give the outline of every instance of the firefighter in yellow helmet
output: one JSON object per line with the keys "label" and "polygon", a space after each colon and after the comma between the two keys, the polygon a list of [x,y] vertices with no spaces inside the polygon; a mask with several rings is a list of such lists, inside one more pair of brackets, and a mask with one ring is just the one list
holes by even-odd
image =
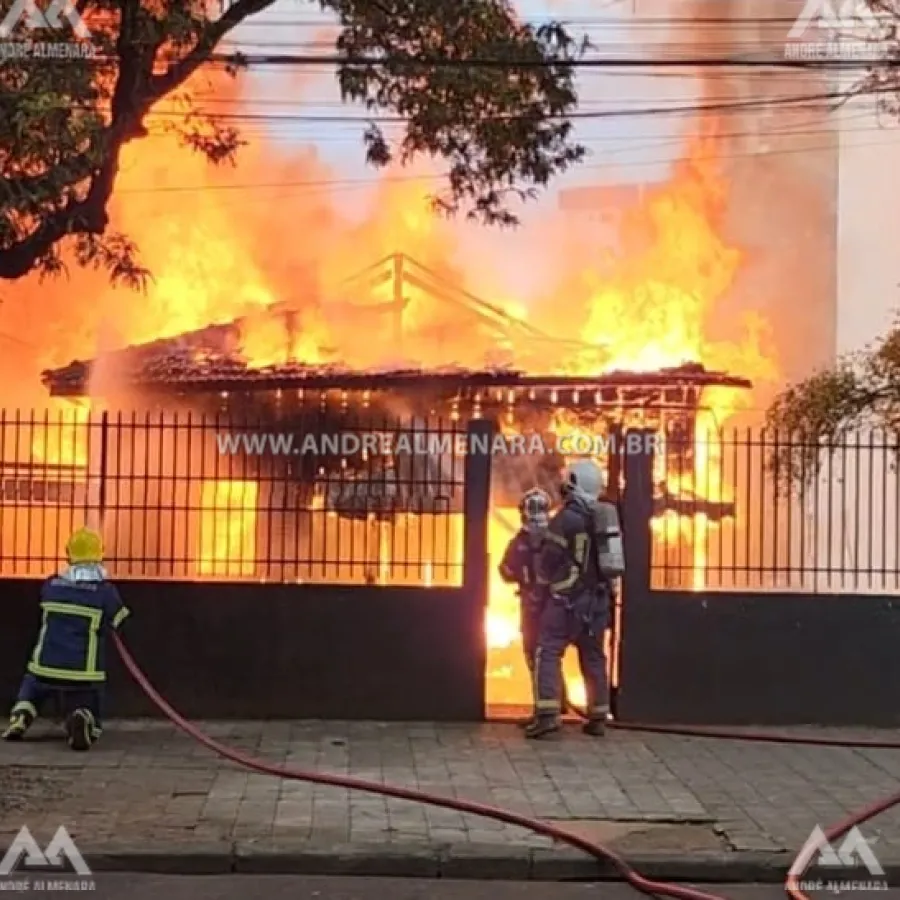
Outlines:
{"label": "firefighter in yellow helmet", "polygon": [[48,578],[42,586],[40,594],[42,625],[6,729],[2,736],[6,740],[21,740],[47,700],[56,696],[64,713],[68,744],[73,750],[87,751],[100,735],[105,668],[106,640],[110,629],[118,629],[129,613],[103,565],[103,540],[97,532],[87,528],[81,528],[72,534],[66,546],[68,565],[59,573]]}

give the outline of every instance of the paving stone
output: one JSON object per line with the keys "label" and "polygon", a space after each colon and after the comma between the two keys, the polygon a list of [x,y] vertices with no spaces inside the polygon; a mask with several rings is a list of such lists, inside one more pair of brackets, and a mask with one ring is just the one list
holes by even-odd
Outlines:
{"label": "paving stone", "polygon": [[[528,743],[515,726],[320,722],[203,723],[216,738],[276,761],[287,759],[306,768],[402,786],[493,805],[538,818],[615,823],[709,823],[727,850],[721,856],[757,866],[797,851],[816,825],[826,825],[894,790],[900,777],[900,752],[711,740],[615,731],[603,741],[586,741],[576,730],[556,742]],[[271,867],[286,845],[309,854],[307,866],[325,868],[329,851],[340,858],[334,865],[379,867],[373,848],[380,848],[395,867],[409,847],[414,870],[483,871],[499,858],[497,871],[521,872],[526,859],[530,874],[583,867],[586,859],[517,827],[452,811],[383,797],[243,772],[203,750],[162,722],[113,722],[91,754],[71,754],[51,726],[38,725],[34,741],[0,745],[0,834],[6,842],[25,824],[47,841],[62,823],[109,863],[108,846],[144,848],[147,865],[160,860],[166,840],[186,867],[191,851],[217,868],[238,843],[234,865],[246,865],[250,848]],[[892,810],[861,830],[873,838],[882,865],[900,864],[900,812]],[[885,732],[806,731],[819,735],[885,738]],[[646,856],[639,841],[625,836],[618,846],[621,853]],[[685,839],[681,855],[699,859],[703,854]],[[348,848],[365,848],[347,862]],[[708,867],[721,863],[708,856]]]}

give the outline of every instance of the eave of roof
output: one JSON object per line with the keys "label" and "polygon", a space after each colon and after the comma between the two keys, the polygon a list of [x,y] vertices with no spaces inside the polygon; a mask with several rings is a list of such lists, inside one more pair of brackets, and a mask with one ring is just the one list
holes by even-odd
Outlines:
{"label": "eave of roof", "polygon": [[[415,367],[389,370],[361,370],[336,366],[311,366],[298,363],[252,368],[237,360],[186,361],[181,365],[172,365],[170,360],[143,367],[137,372],[122,375],[119,382],[138,388],[161,389],[175,394],[296,389],[332,389],[363,390],[443,388],[477,389],[483,388],[651,388],[724,386],[749,390],[753,385],[749,380],[718,372],[711,372],[696,364],[650,372],[612,371],[591,376],[537,375],[511,369],[419,368]],[[53,396],[85,396],[91,368],[90,362],[74,362],[65,368],[43,372],[42,380]]]}

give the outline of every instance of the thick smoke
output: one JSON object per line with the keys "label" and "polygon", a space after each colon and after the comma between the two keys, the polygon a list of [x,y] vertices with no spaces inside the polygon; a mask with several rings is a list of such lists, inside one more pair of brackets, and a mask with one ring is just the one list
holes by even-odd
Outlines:
{"label": "thick smoke", "polygon": [[[9,348],[2,362],[15,377],[5,379],[4,405],[33,405],[45,397],[38,372],[117,347],[175,335],[247,314],[257,323],[247,336],[257,362],[263,360],[267,328],[259,313],[279,301],[301,311],[312,345],[331,345],[332,359],[356,365],[396,362],[400,356],[424,363],[472,362],[490,342],[472,331],[452,306],[411,304],[404,317],[414,339],[404,347],[373,345],[371,333],[355,314],[341,315],[341,302],[357,300],[340,281],[385,256],[402,251],[444,278],[566,340],[610,341],[622,365],[671,365],[707,357],[752,377],[766,369],[765,353],[748,336],[740,315],[733,315],[728,345],[706,346],[705,325],[730,295],[747,257],[729,243],[720,185],[710,174],[715,143],[702,146],[700,166],[679,162],[685,154],[697,154],[698,121],[666,116],[582,122],[581,135],[595,153],[585,166],[562,181],[524,214],[524,226],[515,232],[495,232],[433,217],[428,205],[439,163],[377,175],[348,163],[350,150],[359,161],[364,151],[342,125],[317,142],[322,126],[261,123],[258,118],[244,118],[245,146],[235,166],[214,167],[181,146],[165,128],[172,111],[161,110],[148,138],[127,148],[112,208],[112,226],[134,237],[153,278],[145,294],[109,287],[105,273],[71,269],[67,278],[41,282],[34,277],[3,287],[0,327]],[[329,73],[229,77],[203,74],[190,86],[194,95],[216,112],[247,117],[293,115],[338,101]],[[621,109],[652,103],[689,103],[705,89],[698,80],[589,76],[581,79],[585,110]],[[560,193],[581,186],[605,189],[623,183],[643,186],[642,207],[626,211],[620,234],[560,211]],[[591,39],[603,50],[626,39],[633,49],[675,38],[626,16],[615,25],[597,25],[598,13],[592,4],[569,2],[553,13],[590,23]],[[547,371],[571,361],[569,344],[546,344],[534,365]],[[661,333],[683,335],[685,346],[640,354]],[[274,27],[261,23],[239,39],[260,44]],[[301,39],[316,44],[332,33],[306,28]],[[641,4],[640,15],[649,19],[661,15],[656,5]],[[280,40],[301,40],[281,27]]]}

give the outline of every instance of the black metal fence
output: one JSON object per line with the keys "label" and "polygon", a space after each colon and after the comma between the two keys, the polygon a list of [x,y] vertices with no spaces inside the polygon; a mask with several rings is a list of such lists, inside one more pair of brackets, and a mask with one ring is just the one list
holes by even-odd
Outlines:
{"label": "black metal fence", "polygon": [[0,576],[42,575],[58,566],[67,535],[82,524],[104,528],[109,568],[116,577],[251,580],[456,586],[462,583],[464,481],[467,432],[465,426],[439,420],[365,421],[345,417],[337,428],[332,418],[326,427],[313,416],[293,421],[288,431],[274,431],[275,425],[188,414],[150,415],[89,414],[76,409],[58,414],[0,412]]}
{"label": "black metal fence", "polygon": [[[103,526],[110,568],[117,577],[250,580],[308,583],[358,583],[457,586],[463,579],[465,471],[472,440],[465,424],[434,419],[374,421],[349,414],[337,422],[306,414],[280,432],[276,425],[185,413],[160,415],[93,414],[73,408],[65,413],[0,412],[0,576],[38,576],[58,567],[67,534],[81,525]],[[828,444],[757,431],[728,430],[662,441],[654,458],[652,586],[665,589],[886,593],[900,591],[900,442],[892,434],[854,433]]]}
{"label": "black metal fence", "polygon": [[700,435],[695,441],[668,441],[655,460],[656,517],[653,522],[653,583],[654,588],[820,592],[892,593],[900,590],[900,441],[893,435],[874,431],[848,434],[828,443],[762,431],[727,430]]}

